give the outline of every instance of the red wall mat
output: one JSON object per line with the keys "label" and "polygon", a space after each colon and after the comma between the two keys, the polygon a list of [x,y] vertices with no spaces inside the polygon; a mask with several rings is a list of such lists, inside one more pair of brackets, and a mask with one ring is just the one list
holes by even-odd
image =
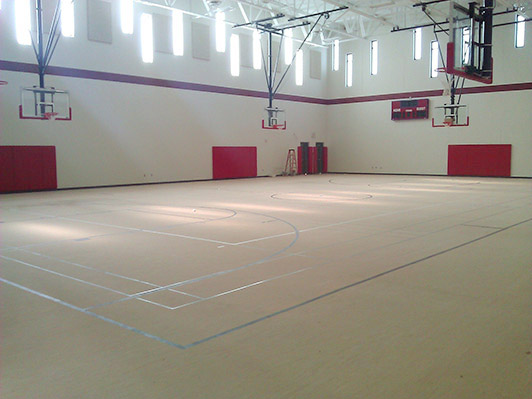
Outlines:
{"label": "red wall mat", "polygon": [[57,189],[56,159],[55,146],[0,146],[0,193],[41,190]]}
{"label": "red wall mat", "polygon": [[323,153],[322,158],[323,156],[323,162],[322,171],[323,173],[327,173],[328,171],[328,148],[324,146],[323,149]]}
{"label": "red wall mat", "polygon": [[505,177],[511,176],[511,144],[485,144],[481,145],[448,145],[448,175],[453,176],[482,176]]}
{"label": "red wall mat", "polygon": [[257,177],[257,147],[212,147],[213,179],[239,178],[248,177]]}

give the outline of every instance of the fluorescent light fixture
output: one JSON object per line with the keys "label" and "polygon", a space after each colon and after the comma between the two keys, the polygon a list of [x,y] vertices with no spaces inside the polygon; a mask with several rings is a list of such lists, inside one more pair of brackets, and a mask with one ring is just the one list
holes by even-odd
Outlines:
{"label": "fluorescent light fixture", "polygon": [[216,52],[225,52],[226,46],[226,37],[225,16],[225,12],[218,12],[216,15],[216,23],[215,27],[216,33]]}
{"label": "fluorescent light fixture", "polygon": [[516,17],[515,40],[515,47],[518,48],[523,48],[525,45],[525,19],[526,18],[521,15],[517,15]]}
{"label": "fluorescent light fixture", "polygon": [[15,9],[16,31],[17,42],[22,45],[32,45],[30,30],[31,30],[31,19],[30,0],[15,0]]}
{"label": "fluorescent light fixture", "polygon": [[298,86],[302,86],[303,84],[303,52],[302,50],[298,50],[296,54],[296,58],[295,61],[296,63],[295,68],[296,66],[295,75],[296,85]]}
{"label": "fluorescent light fixture", "polygon": [[420,60],[422,56],[422,28],[417,28],[413,30],[413,50],[414,48],[413,56],[414,60]]}
{"label": "fluorescent light fixture", "polygon": [[433,78],[438,76],[439,58],[439,46],[437,41],[432,41],[431,44],[431,64],[430,77]]}
{"label": "fluorescent light fixture", "polygon": [[153,63],[153,22],[151,14],[143,13],[141,16],[141,46],[142,60],[146,63]]}
{"label": "fluorescent light fixture", "polygon": [[333,43],[333,59],[332,57],[333,63],[333,69],[334,71],[338,71],[339,69],[339,41],[337,38]]}
{"label": "fluorescent light fixture", "polygon": [[74,37],[75,33],[74,10],[74,0],[61,0],[61,32],[63,36],[68,37]]}
{"label": "fluorescent light fixture", "polygon": [[470,54],[470,28],[465,26],[462,30],[462,63],[466,65],[471,65]]}
{"label": "fluorescent light fixture", "polygon": [[346,87],[351,87],[353,83],[353,54],[351,53],[347,53],[346,56],[346,62],[345,69],[346,67],[345,78],[345,83]]}
{"label": "fluorescent light fixture", "polygon": [[371,75],[377,75],[378,71],[378,41],[376,40],[372,40],[374,41],[371,41],[370,49],[371,63]]}
{"label": "fluorescent light fixture", "polygon": [[233,33],[230,38],[230,67],[232,76],[240,76],[240,50],[239,35]]}
{"label": "fluorescent light fixture", "polygon": [[133,23],[134,15],[133,0],[120,0],[120,7],[121,27],[123,34],[133,34]]}
{"label": "fluorescent light fixture", "polygon": [[172,15],[172,28],[173,50],[173,54],[177,56],[182,56],[184,53],[184,47],[183,24],[183,14],[181,10],[173,10]]}
{"label": "fluorescent light fixture", "polygon": [[256,29],[253,33],[253,68],[257,70],[261,69],[262,58],[262,54],[261,39],[260,34]]}
{"label": "fluorescent light fixture", "polygon": [[292,61],[293,55],[293,34],[291,29],[290,29],[286,31],[286,33],[284,43],[284,59],[285,65],[290,65]]}

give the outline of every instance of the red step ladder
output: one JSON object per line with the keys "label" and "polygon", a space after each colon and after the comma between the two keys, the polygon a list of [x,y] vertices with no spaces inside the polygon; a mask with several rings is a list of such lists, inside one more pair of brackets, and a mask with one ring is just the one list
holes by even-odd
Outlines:
{"label": "red step ladder", "polygon": [[286,161],[285,168],[283,175],[288,176],[292,176],[296,175],[297,171],[297,167],[295,151],[294,149],[289,149],[288,152]]}

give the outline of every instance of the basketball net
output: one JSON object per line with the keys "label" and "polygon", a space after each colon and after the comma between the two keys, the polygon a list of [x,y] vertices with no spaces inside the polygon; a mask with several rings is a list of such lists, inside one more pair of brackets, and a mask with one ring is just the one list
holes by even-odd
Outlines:
{"label": "basketball net", "polygon": [[445,126],[446,127],[451,127],[454,123],[454,116],[450,115],[448,115],[444,117],[443,123]]}
{"label": "basketball net", "polygon": [[54,112],[46,112],[48,113],[44,113],[44,118],[48,120],[56,120],[58,113]]}

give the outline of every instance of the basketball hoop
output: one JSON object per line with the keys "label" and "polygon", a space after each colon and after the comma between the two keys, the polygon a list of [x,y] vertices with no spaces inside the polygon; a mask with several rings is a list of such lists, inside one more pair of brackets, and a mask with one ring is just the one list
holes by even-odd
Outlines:
{"label": "basketball hoop", "polygon": [[452,116],[446,116],[443,121],[443,125],[446,127],[451,127],[454,123],[454,117]]}
{"label": "basketball hoop", "polygon": [[57,112],[48,112],[43,114],[44,118],[48,120],[56,120],[56,118],[58,114]]}

